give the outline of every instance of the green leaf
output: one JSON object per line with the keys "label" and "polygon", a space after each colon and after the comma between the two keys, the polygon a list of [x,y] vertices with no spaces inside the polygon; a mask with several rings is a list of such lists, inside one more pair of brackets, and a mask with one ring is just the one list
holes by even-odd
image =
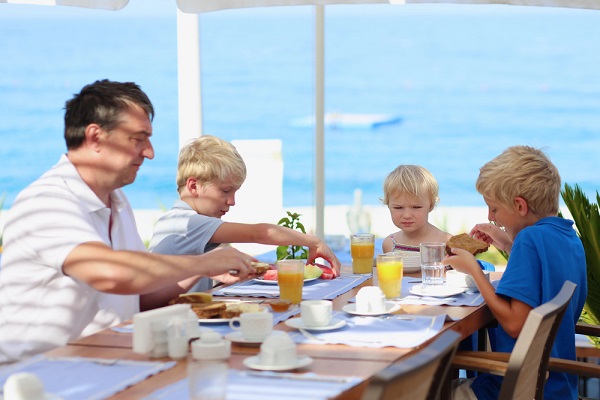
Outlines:
{"label": "green leaf", "polygon": [[[600,215],[598,205],[600,202],[600,194],[596,191],[596,199],[597,203],[591,203],[583,191],[577,184],[572,188],[566,183],[561,193],[562,197],[574,220],[576,229],[581,240],[585,251],[587,272],[588,293],[582,314],[581,320],[587,323],[598,325],[600,321]],[[595,342],[597,348],[600,342]]]}

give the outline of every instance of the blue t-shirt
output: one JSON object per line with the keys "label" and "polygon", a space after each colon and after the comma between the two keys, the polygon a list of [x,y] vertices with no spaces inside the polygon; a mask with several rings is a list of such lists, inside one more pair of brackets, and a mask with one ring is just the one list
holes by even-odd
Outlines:
{"label": "blue t-shirt", "polygon": [[[575,328],[587,296],[587,283],[585,254],[581,241],[574,230],[572,221],[558,217],[546,217],[519,232],[514,241],[506,269],[499,283],[496,293],[505,297],[515,299],[527,304],[534,308],[550,300],[557,295],[566,279],[578,285],[562,320],[551,353],[551,357],[575,360]],[[578,398],[577,376],[551,372],[544,388],[544,399],[568,400]],[[501,377],[483,373],[473,382],[472,387],[478,399],[497,399],[502,381]],[[511,352],[516,341],[505,332],[499,324],[496,334],[496,351]]]}

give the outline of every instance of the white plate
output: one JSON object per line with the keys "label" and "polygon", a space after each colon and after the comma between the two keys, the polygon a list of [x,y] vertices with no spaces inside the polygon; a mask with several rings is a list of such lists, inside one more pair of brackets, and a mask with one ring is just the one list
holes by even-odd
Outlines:
{"label": "white plate", "polygon": [[254,341],[256,340],[249,340],[245,339],[242,333],[243,332],[235,331],[224,336],[224,338],[236,343],[243,345],[253,346],[257,346],[261,344],[263,340]]}
{"label": "white plate", "polygon": [[367,316],[376,316],[394,312],[400,309],[400,305],[394,303],[387,300],[386,305],[386,311],[381,313],[364,313],[356,311],[356,304],[350,303],[344,306],[342,310],[350,314],[356,315]]}
{"label": "white plate", "polygon": [[287,326],[298,329],[315,330],[321,331],[332,330],[340,328],[346,325],[346,321],[338,319],[332,319],[328,325],[319,327],[310,327],[305,325],[301,318],[293,318],[287,320],[284,322]]}
{"label": "white plate", "polygon": [[265,365],[261,364],[260,360],[258,355],[249,357],[243,360],[243,364],[247,367],[252,369],[272,371],[280,371],[291,370],[301,368],[310,365],[313,361],[312,357],[306,356],[299,356],[294,364],[281,366]]}
{"label": "white plate", "polygon": [[441,298],[453,296],[464,292],[465,288],[456,287],[443,285],[425,285],[419,284],[414,286],[410,289],[410,293],[416,295],[420,296],[437,297]]}
{"label": "white plate", "polygon": [[[278,282],[275,280],[265,280],[261,278],[253,278],[252,281],[263,284],[266,284],[277,285]],[[304,283],[313,281],[319,278],[310,278],[308,279],[304,279]]]}
{"label": "white plate", "polygon": [[[211,318],[209,319],[198,319],[199,324],[200,323],[211,324],[218,324],[229,323],[230,320],[231,322],[231,318]],[[261,306],[261,312],[268,312],[267,308],[263,306]]]}

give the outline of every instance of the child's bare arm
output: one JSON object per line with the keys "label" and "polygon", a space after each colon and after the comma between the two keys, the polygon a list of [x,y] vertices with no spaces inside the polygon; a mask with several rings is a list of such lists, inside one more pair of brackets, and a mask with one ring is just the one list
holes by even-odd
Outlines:
{"label": "child's bare arm", "polygon": [[484,275],[474,256],[466,250],[456,248],[452,250],[455,255],[446,257],[444,263],[450,265],[455,269],[461,272],[466,273],[472,276],[480,292],[486,303],[496,318],[498,322],[511,337],[516,338],[519,334],[532,307],[524,303],[517,300],[505,298],[496,294],[493,286]]}

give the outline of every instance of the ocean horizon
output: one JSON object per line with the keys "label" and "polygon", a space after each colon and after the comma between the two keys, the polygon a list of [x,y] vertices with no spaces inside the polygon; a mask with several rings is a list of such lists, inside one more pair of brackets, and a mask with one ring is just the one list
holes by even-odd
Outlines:
{"label": "ocean horizon", "polygon": [[[354,189],[363,190],[363,204],[379,205],[384,177],[399,164],[419,164],[430,170],[440,183],[440,206],[480,207],[486,205],[473,187],[480,167],[510,145],[524,144],[543,148],[558,167],[564,183],[579,184],[594,202],[600,185],[597,163],[600,143],[600,26],[597,22],[600,11],[487,5],[439,5],[326,6],[326,111],[353,114],[385,114],[400,117],[402,122],[368,129],[327,129],[325,148],[325,201],[328,206],[352,204]],[[153,140],[156,152],[155,160],[146,160],[135,183],[124,189],[135,209],[168,208],[176,198],[175,179],[178,148],[176,22],[173,1],[134,1],[122,11],[114,12],[58,7],[0,4],[0,161],[0,199],[6,194],[4,208],[9,208],[18,192],[53,165],[65,150],[62,127],[64,102],[86,84],[102,78],[136,82],[148,93],[156,109]],[[294,126],[293,120],[311,115],[314,107],[314,34],[312,6],[211,12],[200,17],[204,132],[229,140],[278,139],[282,141],[284,209],[314,204],[314,134],[311,129]]]}

